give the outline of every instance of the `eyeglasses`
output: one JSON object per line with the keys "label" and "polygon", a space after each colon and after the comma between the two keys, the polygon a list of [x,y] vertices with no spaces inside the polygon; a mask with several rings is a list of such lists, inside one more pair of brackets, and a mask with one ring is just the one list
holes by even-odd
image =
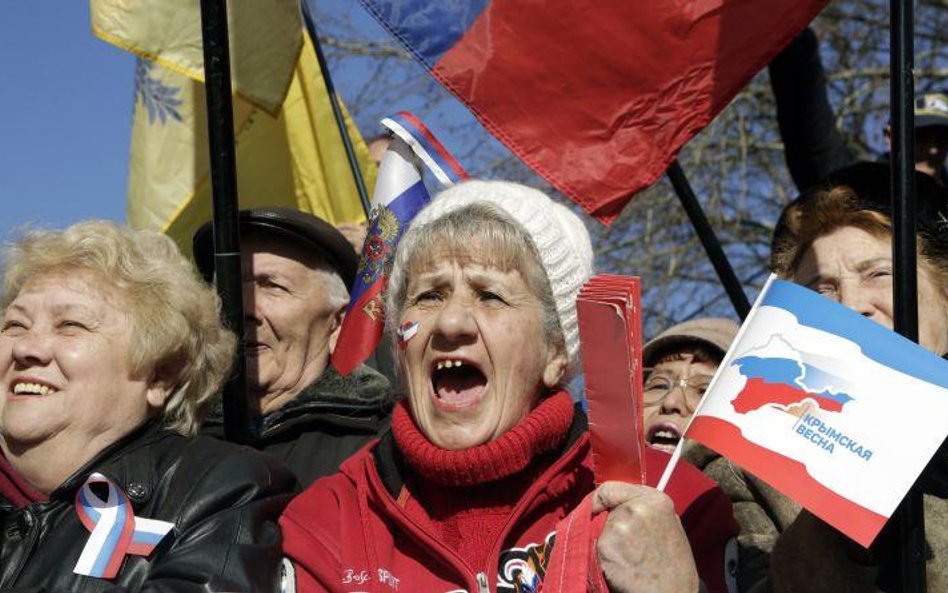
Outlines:
{"label": "eyeglasses", "polygon": [[644,402],[648,405],[658,404],[676,388],[681,387],[686,397],[686,403],[692,411],[697,406],[711,382],[713,375],[707,374],[697,374],[687,377],[659,371],[655,371],[654,367],[643,369],[647,377],[644,384]]}

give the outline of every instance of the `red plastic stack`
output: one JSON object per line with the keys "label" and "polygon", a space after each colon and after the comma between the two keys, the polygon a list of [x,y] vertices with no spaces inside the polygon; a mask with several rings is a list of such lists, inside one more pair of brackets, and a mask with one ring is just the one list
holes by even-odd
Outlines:
{"label": "red plastic stack", "polygon": [[597,485],[610,479],[639,484],[645,483],[644,437],[643,420],[641,301],[640,278],[631,276],[599,275],[590,279],[576,298],[594,469]]}

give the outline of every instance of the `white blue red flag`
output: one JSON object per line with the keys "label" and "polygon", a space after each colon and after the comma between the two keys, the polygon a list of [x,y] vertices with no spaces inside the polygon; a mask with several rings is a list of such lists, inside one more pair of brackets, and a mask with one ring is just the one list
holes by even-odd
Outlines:
{"label": "white blue red flag", "polygon": [[[171,522],[135,517],[132,506],[123,491],[100,473],[93,473],[76,493],[75,506],[78,517],[90,534],[73,571],[78,574],[106,579],[115,578],[126,555],[148,556],[174,526]],[[101,498],[93,489],[96,484],[106,493],[106,499]]]}
{"label": "white blue red flag", "polygon": [[383,291],[399,240],[413,218],[431,199],[422,179],[420,168],[417,164],[419,160],[427,166],[442,185],[450,185],[467,178],[467,174],[455,159],[420,121],[408,112],[400,112],[384,119],[380,122],[393,133],[394,138],[381,162],[374,191],[369,227],[349,304],[338,341],[331,358],[333,365],[340,374],[347,375],[369,357],[380,342],[385,322]]}
{"label": "white blue red flag", "polygon": [[802,286],[771,278],[729,350],[684,435],[701,442],[767,482],[863,546],[869,546],[948,434],[948,361],[855,312]]}
{"label": "white blue red flag", "polygon": [[616,216],[635,193],[660,178],[682,146],[712,120],[747,82],[814,18],[829,0],[701,0],[666,0],[659,2],[608,0],[581,2],[574,0],[477,0],[433,2],[429,0],[361,0],[362,4],[447,89],[463,102],[492,134],[544,178],[595,217],[607,222]]}

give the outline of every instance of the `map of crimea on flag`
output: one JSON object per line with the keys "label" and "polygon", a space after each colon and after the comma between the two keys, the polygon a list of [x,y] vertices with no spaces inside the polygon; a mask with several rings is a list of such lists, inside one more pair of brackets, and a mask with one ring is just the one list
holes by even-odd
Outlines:
{"label": "map of crimea on flag", "polygon": [[[732,402],[735,411],[743,414],[769,405],[773,405],[791,412],[805,410],[807,402],[812,402],[818,409],[833,412],[841,412],[846,404],[854,399],[840,388],[848,383],[845,380],[813,365],[784,358],[765,358],[751,355],[739,358],[732,363],[747,380],[745,386]],[[801,358],[806,357],[801,352]]]}
{"label": "map of crimea on flag", "polygon": [[948,433],[948,362],[876,323],[802,286],[771,278],[750,313],[694,415],[685,436],[710,447],[746,471],[756,475],[862,545],[869,546]]}

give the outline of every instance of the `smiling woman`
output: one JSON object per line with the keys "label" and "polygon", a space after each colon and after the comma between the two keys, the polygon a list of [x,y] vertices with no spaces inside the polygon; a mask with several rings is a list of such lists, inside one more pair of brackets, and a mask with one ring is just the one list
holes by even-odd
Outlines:
{"label": "smiling woman", "polygon": [[[127,591],[150,590],[174,582],[174,590],[276,590],[279,538],[275,518],[295,484],[285,471],[258,454],[209,439],[190,439],[230,367],[235,339],[219,320],[217,299],[167,237],[153,232],[135,231],[105,222],[85,222],[60,232],[31,232],[8,253],[3,290],[3,321],[0,343],[0,529],[0,589],[25,588],[53,591],[101,590],[105,579]],[[159,537],[146,546],[140,540],[139,519],[151,519],[148,537]],[[115,538],[108,536],[110,519],[117,525]],[[129,527],[108,518],[127,516]],[[117,535],[129,528],[133,542]]]}
{"label": "smiling woman", "polygon": [[[32,446],[31,457],[42,448],[57,448],[67,453],[51,458],[53,464],[60,462],[67,466],[60,472],[45,471],[37,475],[36,486],[50,492],[70,473],[76,461],[83,462],[110,443],[131,431],[156,410],[164,408],[165,392],[147,378],[128,369],[128,351],[131,337],[124,311],[115,291],[108,286],[96,288],[96,279],[88,272],[60,273],[38,276],[20,289],[15,300],[7,307],[0,339],[0,357],[13,363],[5,365],[4,383],[11,386],[10,394],[3,403],[0,418],[5,448],[18,452]],[[139,397],[125,397],[125,393],[134,393]]]}
{"label": "smiling woman", "polygon": [[[586,419],[563,386],[579,367],[579,344],[575,297],[593,270],[589,237],[579,217],[534,189],[505,182],[468,181],[441,194],[417,216],[400,243],[387,288],[387,320],[398,345],[396,356],[407,393],[393,411],[392,432],[345,464],[341,473],[317,482],[291,504],[281,520],[286,540],[285,552],[294,562],[302,591],[349,591],[354,582],[366,590],[389,591],[393,583],[409,591],[537,591],[560,541],[557,527],[589,494],[593,510],[609,512],[596,545],[596,563],[587,576],[589,590],[673,592],[696,592],[700,573],[712,591],[722,591],[723,548],[731,518],[729,506],[711,489],[702,490],[692,474],[676,472],[671,497],[647,487],[613,482],[594,487]],[[698,524],[706,531],[697,551],[708,563],[697,568],[691,549]],[[707,505],[687,513],[684,529],[675,511],[685,513],[689,502],[706,493]],[[658,450],[649,452],[658,468],[667,460]],[[571,591],[587,591],[585,579],[571,584]]]}

